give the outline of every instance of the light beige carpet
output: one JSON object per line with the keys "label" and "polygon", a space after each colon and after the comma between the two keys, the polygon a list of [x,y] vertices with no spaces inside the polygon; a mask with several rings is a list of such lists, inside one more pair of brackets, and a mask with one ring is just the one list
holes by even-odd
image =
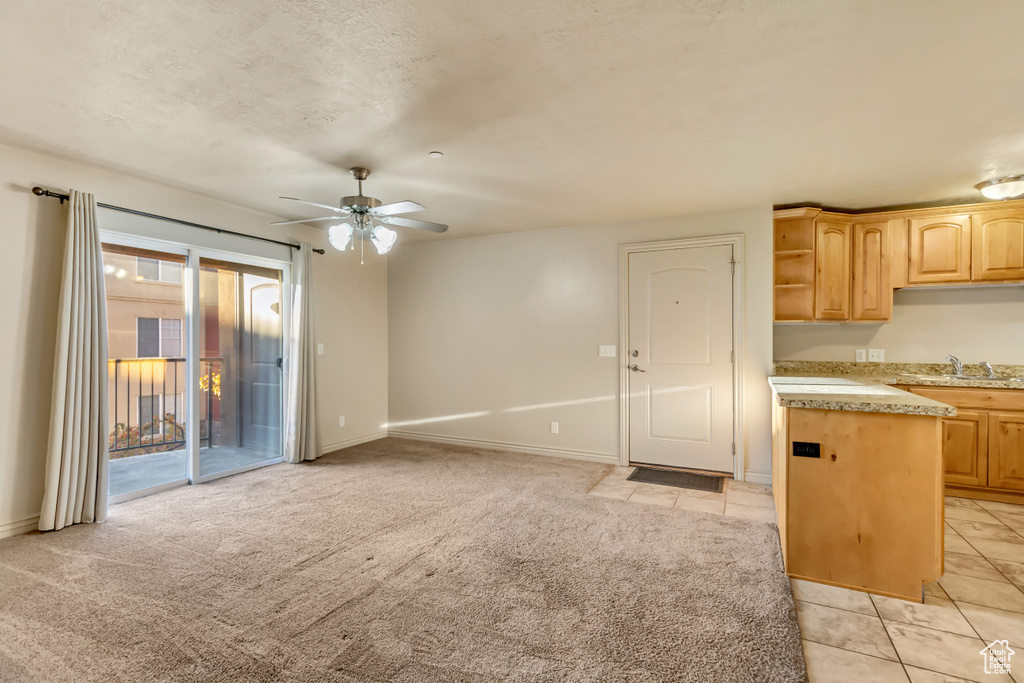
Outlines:
{"label": "light beige carpet", "polygon": [[0,540],[0,681],[802,681],[806,678],[796,618],[774,525],[649,506],[585,495],[607,468],[591,463],[387,439],[330,455],[308,465],[279,465],[114,506],[107,523]]}

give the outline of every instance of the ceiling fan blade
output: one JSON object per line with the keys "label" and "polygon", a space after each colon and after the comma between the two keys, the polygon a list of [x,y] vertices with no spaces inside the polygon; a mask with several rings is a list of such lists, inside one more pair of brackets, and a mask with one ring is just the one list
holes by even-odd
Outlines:
{"label": "ceiling fan blade", "polygon": [[437,233],[442,233],[448,230],[448,225],[399,217],[391,216],[386,219],[387,223],[394,225],[412,228],[425,230]]}
{"label": "ceiling fan blade", "polygon": [[406,200],[376,207],[371,209],[369,213],[380,216],[388,216],[397,214],[413,212],[425,210],[425,207],[415,202]]}
{"label": "ceiling fan blade", "polygon": [[308,222],[330,220],[334,221],[346,219],[347,213],[333,216],[292,220],[275,222],[270,225],[282,225],[304,223]]}
{"label": "ceiling fan blade", "polygon": [[345,212],[342,208],[336,207],[331,206],[291,197],[282,197],[284,196],[278,198],[295,201],[314,206],[334,211],[340,213]]}

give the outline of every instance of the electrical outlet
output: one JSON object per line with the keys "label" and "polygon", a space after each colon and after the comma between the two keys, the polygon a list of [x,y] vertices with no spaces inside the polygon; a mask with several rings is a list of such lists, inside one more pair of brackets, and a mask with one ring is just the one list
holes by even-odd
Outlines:
{"label": "electrical outlet", "polygon": [[868,354],[868,360],[871,362],[884,362],[884,349],[869,349]]}
{"label": "electrical outlet", "polygon": [[339,419],[339,427],[345,427],[345,416],[340,416]]}
{"label": "electrical outlet", "polygon": [[600,345],[599,348],[599,357],[616,357],[616,345]]}
{"label": "electrical outlet", "polygon": [[551,433],[554,434],[558,434],[559,432],[559,423],[555,421],[551,421]]}
{"label": "electrical outlet", "polygon": [[317,346],[317,355],[323,355],[324,353],[324,344],[322,343],[318,343]]}
{"label": "electrical outlet", "polygon": [[856,349],[856,362],[867,362],[867,349]]}

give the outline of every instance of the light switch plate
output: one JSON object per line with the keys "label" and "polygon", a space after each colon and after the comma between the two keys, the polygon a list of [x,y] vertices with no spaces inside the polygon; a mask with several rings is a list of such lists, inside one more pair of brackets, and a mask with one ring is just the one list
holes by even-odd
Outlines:
{"label": "light switch plate", "polygon": [[339,427],[345,427],[345,417],[340,415],[339,420]]}
{"label": "light switch plate", "polygon": [[558,434],[559,432],[559,423],[552,420],[551,425],[551,433],[554,434]]}
{"label": "light switch plate", "polygon": [[867,362],[867,349],[856,349],[856,362]]}
{"label": "light switch plate", "polygon": [[324,344],[322,343],[318,343],[317,346],[317,355],[323,355],[324,353]]}
{"label": "light switch plate", "polygon": [[616,357],[616,345],[599,345],[599,357]]}
{"label": "light switch plate", "polygon": [[884,362],[884,349],[869,349],[868,354],[868,358],[869,362]]}

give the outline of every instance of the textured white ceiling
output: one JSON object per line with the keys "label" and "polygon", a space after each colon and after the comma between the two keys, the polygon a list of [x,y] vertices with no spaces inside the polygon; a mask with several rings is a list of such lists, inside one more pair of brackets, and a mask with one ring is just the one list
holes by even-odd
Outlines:
{"label": "textured white ceiling", "polygon": [[[323,0],[93,0],[0,2],[0,140],[125,169],[269,211],[298,217],[322,215],[275,199],[284,194],[332,204],[356,187],[346,169],[358,163],[373,169],[364,191],[386,202],[412,198],[429,208],[415,217],[451,223],[450,236],[675,215],[759,204],[810,201],[851,208],[976,197],[971,185],[993,175],[1024,172],[1024,89],[1019,70],[1024,8],[1021,0],[861,0],[525,0],[391,0],[361,3]],[[433,148],[446,153],[440,161],[426,157]]]}

